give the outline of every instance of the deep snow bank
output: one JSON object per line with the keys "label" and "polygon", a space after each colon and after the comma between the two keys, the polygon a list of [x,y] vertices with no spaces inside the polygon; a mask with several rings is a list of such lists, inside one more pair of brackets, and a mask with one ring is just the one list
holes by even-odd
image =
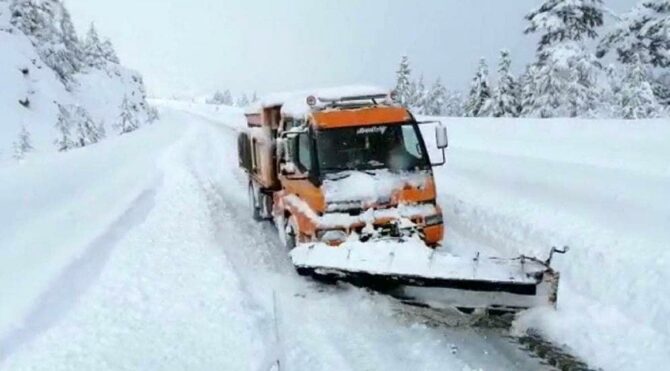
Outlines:
{"label": "deep snow bank", "polygon": [[558,311],[538,310],[522,315],[518,327],[533,326],[558,343],[564,343],[595,365],[608,369],[648,369],[670,362],[670,323],[666,320],[670,309],[670,250],[666,247],[670,237],[670,134],[670,125],[666,120],[629,121],[466,119],[443,118],[449,129],[451,146],[446,167],[436,170],[438,188],[447,226],[446,247],[457,250],[478,249],[495,249],[508,256],[523,253],[545,256],[551,246],[571,246],[569,254],[557,257],[554,264],[562,273]]}
{"label": "deep snow bank", "polygon": [[38,297],[64,268],[70,262],[106,231],[140,194],[155,183],[159,177],[154,163],[165,148],[180,135],[179,127],[169,127],[165,124],[158,124],[129,135],[114,138],[99,144],[55,156],[51,154],[33,155],[20,163],[10,162],[0,166],[0,287],[0,338],[13,328],[21,326],[21,319]]}

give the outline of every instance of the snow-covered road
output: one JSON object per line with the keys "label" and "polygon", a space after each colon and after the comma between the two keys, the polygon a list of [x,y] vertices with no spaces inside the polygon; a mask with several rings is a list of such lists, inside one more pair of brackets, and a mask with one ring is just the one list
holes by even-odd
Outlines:
{"label": "snow-covered road", "polygon": [[[55,165],[86,165],[109,157],[104,171],[96,171],[80,181],[87,187],[78,193],[89,197],[58,197],[62,205],[40,205],[50,189],[20,193],[26,206],[24,223],[8,224],[13,234],[0,242],[30,250],[31,254],[19,251],[10,254],[4,251],[3,276],[3,307],[0,325],[0,368],[12,370],[137,369],[268,370],[279,359],[283,370],[350,370],[538,369],[539,365],[494,332],[480,329],[430,327],[394,300],[349,286],[324,286],[295,275],[272,226],[253,223],[246,211],[245,178],[237,169],[234,123],[218,121],[164,106],[160,123],[139,132],[72,153]],[[2,169],[4,175],[18,178],[15,188],[6,184],[0,193],[17,192],[22,176],[40,174],[51,165],[47,158],[36,158],[17,167]],[[69,177],[53,174],[44,180],[56,190],[67,185]],[[20,279],[23,265],[31,261],[32,276]],[[60,213],[46,211],[69,209],[68,219],[58,224]],[[39,221],[52,227],[30,235]],[[58,252],[36,260],[40,250]],[[89,210],[85,215],[76,215],[79,208]]]}

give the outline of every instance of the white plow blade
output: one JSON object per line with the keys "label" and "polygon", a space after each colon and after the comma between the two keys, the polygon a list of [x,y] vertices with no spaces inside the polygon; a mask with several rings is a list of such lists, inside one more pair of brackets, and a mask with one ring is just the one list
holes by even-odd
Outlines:
{"label": "white plow blade", "polygon": [[416,298],[424,302],[444,303],[445,305],[478,308],[498,307],[503,308],[525,308],[555,303],[558,275],[545,265],[535,261],[523,259],[503,259],[483,257],[474,254],[470,257],[455,256],[428,248],[419,238],[411,238],[402,242],[395,240],[384,240],[363,242],[351,240],[337,247],[333,247],[322,243],[302,244],[291,251],[291,258],[296,267],[311,270],[318,274],[330,274],[375,279],[386,278],[404,286],[405,295]]}

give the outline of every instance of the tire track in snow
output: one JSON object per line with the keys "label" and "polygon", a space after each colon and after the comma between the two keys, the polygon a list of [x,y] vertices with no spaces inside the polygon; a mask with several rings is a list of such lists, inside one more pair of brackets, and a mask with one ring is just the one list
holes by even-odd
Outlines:
{"label": "tire track in snow", "polygon": [[18,348],[29,343],[60,320],[67,312],[77,304],[78,300],[96,281],[116,244],[125,236],[129,229],[143,222],[154,206],[154,198],[162,182],[162,176],[158,176],[151,186],[140,193],[121,216],[107,228],[105,232],[91,241],[85,249],[83,254],[71,262],[51,284],[37,300],[33,308],[25,317],[21,325],[0,340],[0,364],[12,354]]}

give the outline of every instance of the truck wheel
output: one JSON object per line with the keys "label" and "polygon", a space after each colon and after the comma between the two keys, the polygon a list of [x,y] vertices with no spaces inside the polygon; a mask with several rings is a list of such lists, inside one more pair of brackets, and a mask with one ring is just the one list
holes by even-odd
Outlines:
{"label": "truck wheel", "polygon": [[258,202],[257,195],[252,182],[250,182],[248,189],[248,199],[249,207],[253,220],[258,221],[262,220],[260,212],[260,207],[258,206]]}

